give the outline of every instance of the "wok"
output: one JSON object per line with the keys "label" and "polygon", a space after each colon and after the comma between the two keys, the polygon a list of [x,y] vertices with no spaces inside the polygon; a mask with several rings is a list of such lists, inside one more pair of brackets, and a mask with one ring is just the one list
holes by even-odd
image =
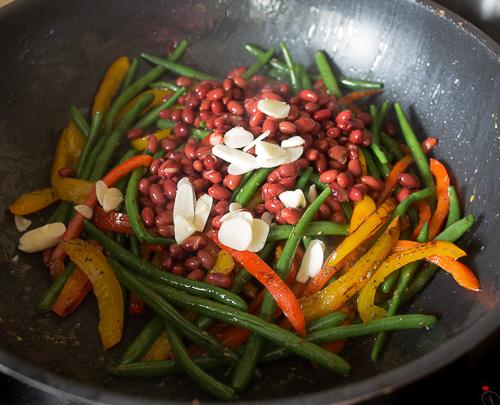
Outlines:
{"label": "wok", "polygon": [[[370,102],[400,102],[418,136],[439,138],[435,153],[453,174],[452,182],[456,185],[465,214],[474,213],[477,222],[458,244],[470,254],[464,261],[477,274],[483,290],[476,294],[460,287],[442,271],[406,310],[437,315],[439,322],[428,330],[393,332],[381,359],[374,365],[369,359],[373,337],[352,339],[342,355],[354,366],[350,377],[335,376],[296,358],[262,367],[265,376],[239,397],[238,403],[299,404],[353,403],[395,390],[440,369],[481,342],[500,326],[500,273],[498,269],[499,184],[500,134],[498,123],[500,99],[500,47],[461,18],[431,2],[406,0],[367,1],[216,1],[108,1],[18,0],[0,10],[1,73],[0,78],[0,172],[1,196],[0,371],[67,398],[90,403],[133,404],[186,404],[197,398],[205,402],[216,402],[182,375],[153,380],[135,380],[112,377],[111,370],[146,319],[132,319],[119,346],[104,352],[97,333],[98,312],[95,297],[89,296],[79,310],[65,320],[35,312],[35,304],[48,285],[48,276],[37,255],[24,255],[15,249],[19,235],[7,207],[20,193],[48,185],[50,163],[59,134],[68,121],[68,106],[74,104],[85,112],[107,67],[120,55],[137,56],[141,51],[163,54],[168,40],[186,38],[192,43],[182,61],[198,69],[223,76],[233,66],[253,63],[240,45],[249,41],[267,48],[285,40],[297,60],[312,68],[314,51],[322,48],[332,57],[337,74],[383,82],[385,91]],[[42,215],[33,215],[34,226],[42,224]],[[391,108],[388,117],[395,118]]]}

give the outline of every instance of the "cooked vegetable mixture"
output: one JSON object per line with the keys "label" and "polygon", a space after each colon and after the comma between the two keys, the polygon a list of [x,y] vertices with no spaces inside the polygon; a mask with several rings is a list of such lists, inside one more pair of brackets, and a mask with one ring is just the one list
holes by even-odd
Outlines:
{"label": "cooked vegetable mixture", "polygon": [[[51,186],[22,195],[9,207],[21,232],[29,226],[28,216],[53,204],[59,205],[45,226],[24,232],[18,246],[23,252],[42,252],[42,260],[49,270],[51,283],[36,310],[65,317],[73,313],[91,290],[96,296],[100,314],[99,331],[104,349],[112,349],[120,341],[128,314],[155,314],[123,356],[113,373],[117,376],[157,377],[184,371],[215,397],[232,400],[251,383],[259,364],[296,354],[337,373],[348,374],[351,367],[340,355],[348,337],[375,335],[372,360],[377,361],[390,330],[430,327],[437,321],[433,315],[400,315],[400,307],[421,290],[439,268],[446,270],[461,287],[478,292],[480,286],[472,271],[457,259],[467,254],[453,243],[474,224],[474,216],[461,217],[457,195],[444,164],[429,155],[439,142],[433,138],[418,140],[398,103],[393,105],[398,123],[386,122],[387,102],[378,107],[369,103],[382,95],[382,83],[335,77],[324,51],[315,52],[316,72],[309,72],[295,60],[284,43],[267,51],[249,43],[243,46],[256,60],[252,66],[236,66],[221,79],[177,63],[188,45],[186,41],[172,42],[167,48],[167,58],[142,53],[141,57],[154,67],[138,78],[139,59],[118,58],[108,69],[96,93],[91,117],[84,117],[74,105],[69,108],[71,121],[62,133],[52,162]],[[232,374],[229,382],[218,381],[206,370],[225,366]]]}

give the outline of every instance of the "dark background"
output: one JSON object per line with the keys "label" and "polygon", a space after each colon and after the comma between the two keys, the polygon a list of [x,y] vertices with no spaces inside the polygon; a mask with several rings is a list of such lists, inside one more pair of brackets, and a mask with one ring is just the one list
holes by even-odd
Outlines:
{"label": "dark background", "polygon": [[[403,403],[407,405],[427,403],[447,403],[489,405],[500,404],[500,331],[497,331],[479,346],[447,367],[409,386],[387,395],[370,401],[364,402],[363,405],[370,405]],[[460,15],[479,28],[494,40],[500,43],[500,0],[441,0],[436,2]],[[0,373],[0,405],[42,405],[46,404],[55,405],[77,405],[73,402],[59,398],[18,381]]]}

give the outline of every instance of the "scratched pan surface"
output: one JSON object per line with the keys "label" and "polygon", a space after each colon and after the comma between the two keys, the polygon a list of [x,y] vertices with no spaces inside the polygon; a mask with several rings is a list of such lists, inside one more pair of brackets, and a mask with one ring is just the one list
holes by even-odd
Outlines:
{"label": "scratched pan surface", "polygon": [[[137,56],[141,51],[163,54],[168,40],[186,38],[192,43],[182,61],[196,68],[222,76],[233,66],[252,63],[252,59],[241,49],[245,41],[268,47],[285,40],[297,60],[312,68],[314,50],[323,49],[334,59],[337,72],[346,76],[383,81],[385,92],[370,102],[399,101],[420,138],[431,136],[440,139],[435,153],[451,171],[466,215],[473,212],[478,221],[459,243],[470,254],[464,261],[477,273],[483,289],[479,294],[460,289],[448,274],[438,273],[426,290],[417,297],[407,311],[434,314],[440,321],[429,330],[393,333],[381,359],[375,365],[368,360],[373,337],[352,339],[343,354],[353,367],[352,375],[338,377],[295,358],[263,367],[264,377],[241,395],[237,403],[351,403],[402,387],[448,364],[488,336],[500,325],[498,247],[500,243],[498,194],[499,190],[500,133],[498,126],[500,99],[500,48],[471,25],[430,2],[405,0],[369,1],[212,1],[28,1],[18,0],[0,10],[0,228],[0,369],[16,378],[79,401],[128,404],[151,403],[186,404],[197,398],[205,402],[216,402],[185,377],[177,376],[153,380],[133,380],[113,377],[110,371],[145,320],[131,319],[122,343],[106,353],[101,347],[96,326],[98,317],[95,299],[91,294],[78,311],[65,320],[35,313],[34,306],[48,284],[47,270],[40,265],[38,255],[23,255],[15,249],[19,236],[7,207],[19,193],[49,184],[48,171],[58,137],[68,120],[68,107],[71,103],[83,109],[91,105],[94,93],[107,67],[120,55]],[[43,215],[32,215],[36,226],[50,213],[48,209]]]}

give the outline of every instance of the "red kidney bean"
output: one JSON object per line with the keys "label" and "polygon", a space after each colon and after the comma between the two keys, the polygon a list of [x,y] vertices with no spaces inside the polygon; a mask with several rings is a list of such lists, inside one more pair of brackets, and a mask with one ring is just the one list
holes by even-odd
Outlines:
{"label": "red kidney bean", "polygon": [[334,195],[329,195],[325,201],[330,207],[332,211],[336,211],[341,210],[341,206],[340,202],[336,200],[333,196]]}
{"label": "red kidney bean", "polygon": [[187,273],[186,278],[197,281],[202,281],[205,277],[205,272],[203,269],[199,268],[197,268]]}
{"label": "red kidney bean", "polygon": [[204,269],[209,270],[213,268],[215,264],[215,258],[211,253],[206,250],[198,250],[196,256],[197,258]]}
{"label": "red kidney bean", "polygon": [[323,154],[319,154],[317,159],[314,162],[314,167],[317,173],[320,174],[327,170],[328,166],[328,164],[326,156]]}
{"label": "red kidney bean", "polygon": [[231,288],[233,285],[233,279],[228,275],[221,273],[210,273],[206,275],[206,277],[205,281],[210,284],[213,285],[223,288]]}
{"label": "red kidney bean", "polygon": [[217,229],[220,228],[220,227],[222,223],[220,221],[223,216],[223,214],[222,214],[215,216],[212,220],[212,226]]}
{"label": "red kidney bean", "polygon": [[[214,115],[218,116],[226,112],[226,109],[224,105],[221,101],[217,100],[213,100],[215,101],[211,101],[210,108],[210,109]],[[208,126],[208,124],[210,120],[207,120],[206,123],[208,129],[213,129],[213,128]]]}
{"label": "red kidney bean", "polygon": [[245,114],[245,110],[243,106],[240,102],[233,100],[229,101],[228,100],[227,107],[226,105],[228,111],[235,115],[241,116]]}
{"label": "red kidney bean", "polygon": [[396,136],[397,130],[396,132],[396,128],[392,122],[385,122],[382,124],[382,128],[384,132],[388,135],[392,137]]}
{"label": "red kidney bean", "polygon": [[181,276],[185,276],[187,271],[184,266],[177,264],[176,264],[172,266],[170,271],[174,274]]}
{"label": "red kidney bean", "polygon": [[190,256],[192,257],[188,257],[184,262],[184,266],[188,271],[192,271],[201,268],[201,264],[199,260],[196,256]]}
{"label": "red kidney bean", "polygon": [[370,190],[378,191],[382,191],[385,187],[385,186],[384,182],[372,176],[367,175],[360,177],[360,179],[361,183],[366,185]]}
{"label": "red kidney bean", "polygon": [[327,170],[320,174],[319,179],[321,182],[329,184],[330,183],[336,181],[338,174],[339,176],[339,171],[337,170]]}
{"label": "red kidney bean", "polygon": [[248,86],[248,82],[244,77],[238,76],[233,78],[234,84],[238,87],[242,89],[246,89]]}
{"label": "red kidney bean", "polygon": [[179,165],[174,161],[170,159],[161,164],[161,166],[159,167],[157,172],[158,176],[165,178],[170,178],[181,174],[181,169]]}
{"label": "red kidney bean", "polygon": [[197,159],[193,161],[193,169],[197,171],[197,172],[201,172],[205,170],[205,168],[202,161],[198,159]]}
{"label": "red kidney bean", "polygon": [[304,89],[306,90],[302,90],[299,94],[299,98],[304,101],[309,102],[317,103],[319,99],[318,95],[314,92],[312,90]]}
{"label": "red kidney bean", "polygon": [[145,206],[141,211],[141,217],[146,227],[150,227],[154,226],[155,220],[155,214],[153,208],[149,206]]}
{"label": "red kidney bean", "polygon": [[202,177],[207,180],[214,184],[222,183],[223,179],[223,177],[221,173],[215,170],[204,170],[206,171],[202,172]]}
{"label": "red kidney bean", "polygon": [[309,161],[305,158],[300,157],[296,162],[299,166],[300,170],[302,170],[308,167],[309,165]]}
{"label": "red kidney bean", "polygon": [[396,200],[397,198],[398,202],[401,202],[411,194],[412,194],[413,190],[405,187],[403,187],[396,195]]}
{"label": "red kidney bean", "polygon": [[282,178],[278,170],[279,169],[275,169],[268,175],[267,180],[267,182],[272,183],[278,183]]}
{"label": "red kidney bean", "polygon": [[186,97],[185,104],[186,107],[191,108],[196,110],[199,109],[199,108],[201,104],[201,100],[196,97],[193,93],[189,93]]}
{"label": "red kidney bean", "polygon": [[283,218],[282,213],[282,209],[275,214],[275,222],[279,224],[279,225],[283,225],[287,224],[287,222],[285,218]]}
{"label": "red kidney bean", "polygon": [[[335,123],[329,119],[328,119],[321,121],[321,126],[324,131],[326,131],[331,128],[334,127],[335,127]],[[329,109],[328,111],[330,111]]]}
{"label": "red kidney bean", "polygon": [[300,209],[292,207],[288,207],[281,210],[281,214],[284,220],[288,223],[292,225],[296,225],[300,219],[303,213]]}
{"label": "red kidney bean", "polygon": [[271,198],[267,200],[265,200],[264,205],[267,210],[268,211],[273,214],[275,214],[279,211],[281,211],[284,207],[283,203],[277,198]]}
{"label": "red kidney bean", "polygon": [[182,112],[182,110],[180,109],[173,109],[171,113],[171,117],[170,119],[175,122],[179,122],[181,118]]}
{"label": "red kidney bean", "polygon": [[163,109],[158,113],[158,117],[161,119],[170,120],[172,115],[172,110],[170,109]]}
{"label": "red kidney bean", "polygon": [[401,173],[399,176],[399,182],[402,186],[410,189],[414,189],[419,187],[420,185],[420,181],[418,177],[412,174],[408,173]]}
{"label": "red kidney bean", "polygon": [[320,154],[318,150],[313,148],[306,149],[305,156],[308,161],[313,161],[317,160]]}
{"label": "red kidney bean", "polygon": [[373,121],[373,117],[371,114],[363,112],[359,112],[356,116],[358,119],[362,120],[365,126],[371,124]]}
{"label": "red kidney bean", "polygon": [[342,132],[339,128],[335,127],[332,127],[327,130],[326,135],[334,139],[336,139],[340,137],[342,133]]}
{"label": "red kidney bean", "polygon": [[174,134],[180,137],[187,137],[189,134],[189,129],[188,125],[183,122],[179,122],[181,121],[175,123],[173,130]]}
{"label": "red kidney bean", "polygon": [[169,251],[162,251],[160,255],[160,267],[164,270],[168,271],[171,269],[174,262],[172,256],[171,256]]}
{"label": "red kidney bean", "polygon": [[278,124],[279,131],[285,134],[294,134],[297,130],[295,124],[289,121],[283,121]]}
{"label": "red kidney bean", "polygon": [[218,158],[212,155],[208,155],[203,158],[203,165],[206,170],[215,170],[219,169],[220,162],[219,162]]}
{"label": "red kidney bean", "polygon": [[363,138],[363,133],[361,130],[357,129],[355,130],[353,130],[349,135],[349,141],[355,144],[359,144],[362,142]]}
{"label": "red kidney bean", "polygon": [[314,128],[315,124],[315,122],[312,118],[301,117],[294,121],[295,127],[296,125],[297,132],[302,133],[307,133],[311,132]]}
{"label": "red kidney bean", "polygon": [[325,220],[330,217],[332,211],[330,207],[327,203],[322,203],[318,209],[318,214],[319,218]]}
{"label": "red kidney bean", "polygon": [[265,132],[265,131],[269,131],[268,139],[269,137],[269,139],[274,137],[276,133],[278,128],[278,124],[275,119],[271,117],[268,117],[263,121],[262,126],[262,131]]}
{"label": "red kidney bean", "polygon": [[182,248],[187,251],[197,251],[204,248],[208,244],[207,240],[205,236],[199,235],[194,235],[185,239],[182,243]]}
{"label": "red kidney bean", "polygon": [[175,82],[177,86],[182,87],[188,87],[192,86],[193,82],[191,78],[185,76],[181,76],[177,78]]}
{"label": "red kidney bean", "polygon": [[358,159],[351,159],[348,163],[348,164],[347,168],[354,178],[358,178],[361,177],[362,173],[362,165],[360,160]]}
{"label": "red kidney bean", "polygon": [[167,201],[166,197],[163,191],[163,187],[158,184],[154,183],[156,184],[151,184],[149,188],[149,196],[152,202],[156,205],[165,205]]}
{"label": "red kidney bean", "polygon": [[266,116],[264,113],[259,110],[256,111],[256,112],[252,114],[249,120],[249,125],[253,127],[260,126],[261,126]]}
{"label": "red kidney bean", "polygon": [[352,111],[350,110],[345,110],[338,113],[335,118],[335,121],[338,125],[338,123],[343,121],[347,121],[351,120],[352,116]]}
{"label": "red kidney bean", "polygon": [[142,128],[134,128],[127,130],[126,137],[128,140],[132,140],[140,138],[143,136],[144,132]]}
{"label": "red kidney bean", "polygon": [[222,87],[226,92],[233,89],[234,87],[234,83],[233,79],[229,78],[225,78],[222,83]]}
{"label": "red kidney bean", "polygon": [[[290,105],[290,108],[289,113],[286,119],[288,121],[295,121],[299,116],[300,110],[298,109],[300,108],[295,105]],[[299,101],[300,103],[300,100]]]}
{"label": "red kidney bean", "polygon": [[208,189],[213,183],[208,180],[204,178],[199,178],[192,181],[192,183],[193,189],[195,193],[206,192]]}
{"label": "red kidney bean", "polygon": [[355,143],[347,142],[344,146],[346,147],[348,154],[348,158],[349,160],[354,159],[358,159],[359,157],[359,153],[358,148]]}
{"label": "red kidney bean", "polygon": [[301,169],[297,162],[293,162],[279,166],[277,170],[278,170],[279,175],[283,178],[287,178],[296,177],[299,173]]}
{"label": "red kidney bean", "polygon": [[214,198],[215,200],[219,200],[230,199],[232,196],[232,191],[222,185],[218,184],[214,184],[213,186],[209,187],[208,192],[208,194]]}
{"label": "red kidney bean", "polygon": [[311,117],[312,118],[314,113],[320,109],[320,106],[316,103],[311,102],[307,102],[303,107],[305,112],[309,113],[309,117]]}
{"label": "red kidney bean", "polygon": [[279,181],[279,184],[284,185],[287,190],[291,190],[295,185],[297,181],[296,177],[291,177],[287,178],[284,178]]}
{"label": "red kidney bean", "polygon": [[223,215],[227,213],[229,209],[230,201],[231,200],[219,200],[215,205],[215,210],[217,214],[221,214]]}
{"label": "red kidney bean", "polygon": [[224,89],[220,88],[216,88],[207,92],[206,97],[206,99],[213,100],[211,101],[219,100],[223,98],[225,94]]}
{"label": "red kidney bean", "polygon": [[312,118],[316,121],[326,121],[330,119],[332,115],[331,111],[327,109],[319,109],[313,113],[313,117]]}
{"label": "red kidney bean", "polygon": [[203,145],[199,147],[196,152],[196,157],[201,160],[210,155],[211,155],[212,149],[212,145]]}
{"label": "red kidney bean", "polygon": [[197,140],[193,138],[188,138],[188,139],[184,148],[184,152],[187,157],[192,160],[196,160],[196,151],[198,148],[199,144]]}
{"label": "red kidney bean", "polygon": [[261,203],[256,206],[255,205],[254,212],[255,216],[260,217],[267,211],[265,206],[266,205]]}
{"label": "red kidney bean", "polygon": [[357,118],[352,118],[352,120],[351,120],[355,128],[355,129],[362,130],[365,128],[365,125],[363,121]]}
{"label": "red kidney bean", "polygon": [[147,148],[149,152],[154,154],[155,153],[158,151],[159,147],[159,142],[156,136],[154,135],[149,135],[147,139]]}
{"label": "red kidney bean", "polygon": [[238,175],[228,174],[224,177],[223,181],[223,185],[229,189],[230,190],[234,191],[240,184],[243,178],[243,175]]}
{"label": "red kidney bean", "polygon": [[347,192],[345,188],[341,187],[338,183],[334,182],[328,184],[332,191],[332,195],[337,201],[342,202],[347,202],[348,200]]}
{"label": "red kidney bean", "polygon": [[350,187],[355,184],[354,183],[354,178],[350,172],[346,171],[341,173],[337,176],[337,182],[341,187],[346,188]]}
{"label": "red kidney bean", "polygon": [[76,171],[74,168],[68,167],[64,167],[58,170],[58,174],[60,177],[67,178],[74,178],[76,175]]}
{"label": "red kidney bean", "polygon": [[347,189],[347,193],[349,200],[356,202],[362,201],[364,197],[364,193],[358,188],[354,187],[350,187]]}
{"label": "red kidney bean", "polygon": [[138,198],[138,203],[140,207],[145,207],[150,206],[148,207],[153,207],[155,206],[151,200],[148,196],[142,196]]}
{"label": "red kidney bean", "polygon": [[175,199],[177,186],[175,182],[171,179],[165,179],[163,183],[163,191],[165,195],[169,200],[173,200]]}
{"label": "red kidney bean", "polygon": [[175,233],[175,229],[173,225],[169,224],[163,224],[157,227],[159,235],[164,236],[162,237],[170,238],[174,237]]}
{"label": "red kidney bean", "polygon": [[176,141],[173,139],[165,138],[161,140],[161,146],[164,151],[172,151],[176,149],[177,145]]}
{"label": "red kidney bean", "polygon": [[340,163],[345,164],[347,161],[348,154],[347,149],[343,146],[338,145],[332,147],[328,149],[328,155],[332,160],[336,160]]}
{"label": "red kidney bean", "polygon": [[363,145],[361,146],[370,146],[372,141],[372,137],[369,131],[368,130],[364,130],[363,133],[363,139],[361,144]]}
{"label": "red kidney bean", "polygon": [[337,127],[341,130],[346,132],[350,132],[357,128],[356,127],[352,121],[341,121],[337,123]]}
{"label": "red kidney bean", "polygon": [[158,159],[154,159],[149,168],[151,174],[156,175],[158,174],[159,169],[164,162],[164,159],[162,158],[156,158]]}
{"label": "red kidney bean", "polygon": [[182,122],[183,122],[188,125],[192,125],[194,123],[195,117],[195,113],[194,109],[187,107],[185,107],[182,111],[181,118]]}
{"label": "red kidney bean", "polygon": [[262,187],[262,196],[264,200],[267,200],[273,198],[277,198],[282,192],[286,191],[286,187],[283,185],[279,183],[265,183]]}
{"label": "red kidney bean", "polygon": [[161,225],[172,224],[173,222],[173,212],[168,210],[166,210],[156,215],[155,219],[155,223],[158,228]]}

